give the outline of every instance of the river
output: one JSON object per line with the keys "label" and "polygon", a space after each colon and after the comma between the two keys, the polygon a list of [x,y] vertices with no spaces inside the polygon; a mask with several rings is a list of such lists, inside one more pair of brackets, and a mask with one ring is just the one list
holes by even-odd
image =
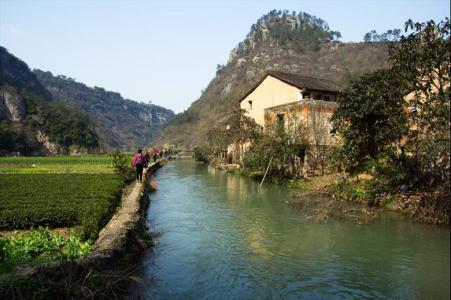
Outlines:
{"label": "river", "polygon": [[297,191],[266,183],[262,189],[258,188],[259,183],[251,179],[226,173],[192,161],[176,161],[168,164],[158,172],[156,178],[158,186],[157,191],[149,195],[151,201],[147,217],[153,230],[160,233],[155,249],[147,253],[142,262],[140,276],[146,279],[146,283],[132,288],[132,295],[147,299],[328,299],[368,298],[429,299],[450,299],[450,233],[448,229],[424,224],[415,224],[388,215],[368,225],[357,225],[351,222],[333,221],[318,223],[308,221],[303,211],[286,204],[291,197],[298,197]]}

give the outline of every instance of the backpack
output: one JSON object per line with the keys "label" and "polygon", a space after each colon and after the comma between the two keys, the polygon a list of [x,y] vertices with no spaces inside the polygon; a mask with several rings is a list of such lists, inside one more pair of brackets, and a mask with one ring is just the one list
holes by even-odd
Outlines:
{"label": "backpack", "polygon": [[142,166],[144,162],[143,163],[143,159],[142,155],[139,155],[138,159],[136,163],[137,166],[140,165],[138,166]]}

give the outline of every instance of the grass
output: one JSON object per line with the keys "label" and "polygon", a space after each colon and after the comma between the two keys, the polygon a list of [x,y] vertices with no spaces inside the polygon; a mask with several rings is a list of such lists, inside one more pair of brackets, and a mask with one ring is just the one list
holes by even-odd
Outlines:
{"label": "grass", "polygon": [[0,157],[0,165],[7,164],[42,164],[50,164],[54,165],[58,164],[62,165],[81,164],[111,164],[111,157],[107,155],[89,155],[77,156],[59,155],[57,156],[20,156],[4,157]]}
{"label": "grass", "polygon": [[[57,173],[113,173],[112,160],[111,156],[101,155],[86,155],[84,156],[52,156],[22,157],[0,157],[0,174],[34,174]],[[131,155],[127,155],[131,161],[132,157]]]}
{"label": "grass", "polygon": [[0,174],[37,174],[60,173],[103,173],[101,174],[109,173],[113,173],[114,170],[110,164],[106,165],[99,164],[95,165],[81,164],[66,165],[44,164],[40,164],[33,166],[18,166],[10,167],[0,166]]}
{"label": "grass", "polygon": [[285,186],[291,188],[303,190],[311,190],[313,186],[310,181],[308,181],[304,179],[291,179],[274,177],[270,177],[268,178],[267,178],[269,183],[270,182],[279,185]]}
{"label": "grass", "polygon": [[[265,178],[265,182],[270,182],[274,184],[281,185],[292,188],[303,190],[312,190],[318,188],[317,184],[311,180],[301,179],[291,179],[275,177],[268,176]],[[231,173],[236,174],[252,178],[261,181],[264,175],[264,172],[256,170],[240,169],[233,169],[228,171]]]}

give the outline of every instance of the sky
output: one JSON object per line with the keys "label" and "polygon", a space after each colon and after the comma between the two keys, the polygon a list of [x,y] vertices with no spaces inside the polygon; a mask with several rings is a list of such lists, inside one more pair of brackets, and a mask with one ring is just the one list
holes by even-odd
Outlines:
{"label": "sky", "polygon": [[187,109],[192,102],[198,99],[202,91],[214,77],[217,64],[226,64],[230,51],[245,37],[256,20],[273,9],[303,11],[321,18],[327,22],[332,30],[341,32],[343,42],[362,41],[364,34],[374,29],[379,33],[395,28],[403,28],[404,22],[410,18],[415,21],[442,20],[450,14],[449,0],[330,0],[302,1],[230,0],[226,1],[204,0],[143,1],[133,0],[96,0],[40,1],[0,0],[0,44],[31,67],[71,77],[92,87],[97,86],[120,93],[123,97],[141,102],[157,104],[179,112]]}

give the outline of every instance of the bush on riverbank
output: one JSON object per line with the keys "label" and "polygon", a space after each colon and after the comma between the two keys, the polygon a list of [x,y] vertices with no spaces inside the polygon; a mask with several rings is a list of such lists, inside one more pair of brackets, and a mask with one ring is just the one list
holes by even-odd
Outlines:
{"label": "bush on riverbank", "polygon": [[332,187],[330,191],[347,198],[357,200],[372,206],[394,206],[418,220],[449,225],[450,200],[450,122],[449,118],[451,93],[450,86],[450,78],[451,60],[449,54],[450,39],[449,18],[437,24],[432,21],[424,23],[415,23],[409,20],[406,24],[406,36],[402,36],[399,42],[390,46],[391,69],[366,74],[359,79],[351,83],[350,87],[341,92],[338,100],[339,106],[332,119],[335,131],[342,137],[342,146],[337,150],[338,159],[352,177],[362,172],[370,176],[365,180],[347,179]]}
{"label": "bush on riverbank", "polygon": [[210,163],[210,162],[213,158],[212,152],[209,147],[205,146],[198,146],[193,149],[194,160],[200,162]]}
{"label": "bush on riverbank", "polygon": [[367,160],[361,170],[362,173],[351,176],[344,177],[337,183],[329,185],[328,192],[336,196],[353,202],[357,202],[372,207],[383,207],[400,211],[415,220],[425,222],[437,224],[449,224],[450,206],[450,193],[446,181],[440,184],[432,184],[427,174],[422,175],[412,157],[400,156],[394,156],[380,155],[377,159],[371,160]]}

